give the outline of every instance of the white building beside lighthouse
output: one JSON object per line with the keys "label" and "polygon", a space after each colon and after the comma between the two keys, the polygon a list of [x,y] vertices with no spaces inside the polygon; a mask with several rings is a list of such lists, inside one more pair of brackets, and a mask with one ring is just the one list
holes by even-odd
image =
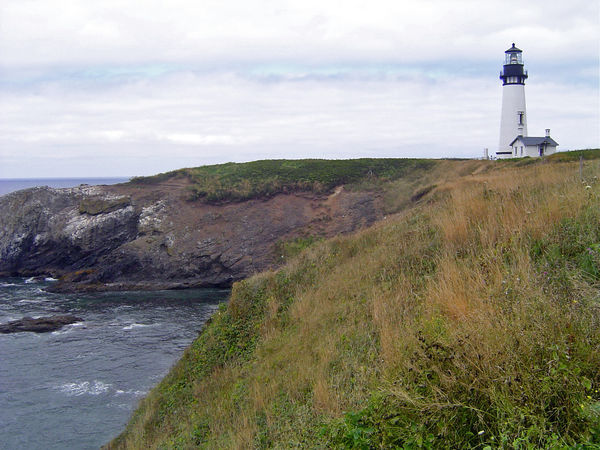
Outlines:
{"label": "white building beside lighthouse", "polygon": [[545,137],[529,137],[527,130],[527,117],[525,95],[525,81],[528,77],[528,73],[524,69],[522,50],[518,49],[513,42],[511,49],[506,50],[503,70],[500,74],[500,78],[503,82],[501,121],[499,147],[496,155],[499,159],[515,157],[534,156],[543,156],[555,152],[558,145],[550,136],[548,128]]}

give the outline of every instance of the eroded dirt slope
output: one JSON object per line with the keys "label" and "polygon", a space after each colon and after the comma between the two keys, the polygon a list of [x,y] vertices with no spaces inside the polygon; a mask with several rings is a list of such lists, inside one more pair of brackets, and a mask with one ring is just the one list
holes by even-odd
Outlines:
{"label": "eroded dirt slope", "polygon": [[61,278],[56,290],[138,289],[177,288],[200,286],[224,286],[277,263],[276,242],[304,235],[329,237],[339,233],[346,233],[371,224],[383,216],[381,197],[373,192],[352,192],[341,186],[327,196],[308,193],[280,194],[269,198],[217,205],[189,201],[188,179],[180,177],[150,186],[127,184],[111,186],[81,186],[67,189],[37,188],[17,192],[0,197],[0,274],[21,276],[50,275]]}

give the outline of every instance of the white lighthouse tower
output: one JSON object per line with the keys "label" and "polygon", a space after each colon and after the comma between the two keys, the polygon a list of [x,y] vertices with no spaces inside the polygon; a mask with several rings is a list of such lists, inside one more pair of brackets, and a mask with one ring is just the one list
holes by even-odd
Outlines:
{"label": "white lighthouse tower", "polygon": [[513,42],[511,49],[505,51],[505,62],[500,77],[503,82],[502,108],[499,147],[496,153],[498,158],[509,158],[513,156],[512,142],[519,136],[523,137],[527,137],[527,120],[525,94],[525,79],[527,79],[528,75],[524,68],[522,56],[522,50],[518,49]]}

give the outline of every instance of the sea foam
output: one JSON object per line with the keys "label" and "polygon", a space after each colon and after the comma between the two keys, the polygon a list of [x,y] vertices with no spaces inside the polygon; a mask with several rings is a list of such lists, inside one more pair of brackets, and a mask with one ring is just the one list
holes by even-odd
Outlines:
{"label": "sea foam", "polygon": [[80,396],[85,394],[92,395],[99,395],[108,392],[112,385],[101,381],[95,380],[92,382],[87,381],[81,382],[66,383],[58,387],[60,391],[64,393],[69,396]]}
{"label": "sea foam", "polygon": [[131,330],[135,328],[139,328],[152,326],[152,325],[136,323],[133,323],[129,325],[122,328],[124,330]]}

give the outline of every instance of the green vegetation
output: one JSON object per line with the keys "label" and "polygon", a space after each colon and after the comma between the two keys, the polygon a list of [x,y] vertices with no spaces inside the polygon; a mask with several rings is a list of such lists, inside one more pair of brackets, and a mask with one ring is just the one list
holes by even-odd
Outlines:
{"label": "green vegetation", "polygon": [[425,181],[429,200],[355,235],[318,242],[301,241],[281,244],[302,251],[277,271],[267,272],[235,284],[229,304],[221,308],[169,375],[143,400],[124,433],[111,443],[109,448],[481,448],[598,448],[600,444],[600,184],[597,180],[600,160],[586,161],[581,183],[578,161],[519,166],[482,162],[477,172],[469,165],[468,176],[459,176],[469,162],[445,162],[444,174],[453,170],[457,177]]}
{"label": "green vegetation", "polygon": [[600,159],[600,149],[587,149],[585,150],[575,150],[563,152],[559,152],[549,156],[548,159],[554,162],[561,162],[578,161],[581,157],[585,160]]}
{"label": "green vegetation", "polygon": [[302,236],[288,240],[281,240],[276,243],[274,252],[275,254],[275,258],[281,258],[284,262],[296,256],[305,249],[314,244],[323,240],[323,238],[316,236]]}
{"label": "green vegetation", "polygon": [[415,159],[372,159],[364,158],[348,160],[321,160],[315,159],[293,160],[267,160],[244,163],[232,163],[184,169],[150,177],[133,178],[132,183],[139,184],[153,184],[180,176],[186,177],[191,181],[190,192],[190,199],[215,203],[244,200],[271,196],[281,193],[306,191],[304,192],[325,193],[337,186],[361,183],[363,188],[372,188],[383,182],[401,178],[412,172],[429,169],[437,163],[433,160]]}
{"label": "green vegetation", "polygon": [[524,166],[532,164],[538,164],[544,161],[557,162],[567,162],[578,161],[582,158],[586,160],[600,159],[600,149],[586,149],[582,150],[577,150],[563,151],[547,156],[543,159],[530,157],[510,158],[499,160],[496,162],[504,164],[519,166]]}

